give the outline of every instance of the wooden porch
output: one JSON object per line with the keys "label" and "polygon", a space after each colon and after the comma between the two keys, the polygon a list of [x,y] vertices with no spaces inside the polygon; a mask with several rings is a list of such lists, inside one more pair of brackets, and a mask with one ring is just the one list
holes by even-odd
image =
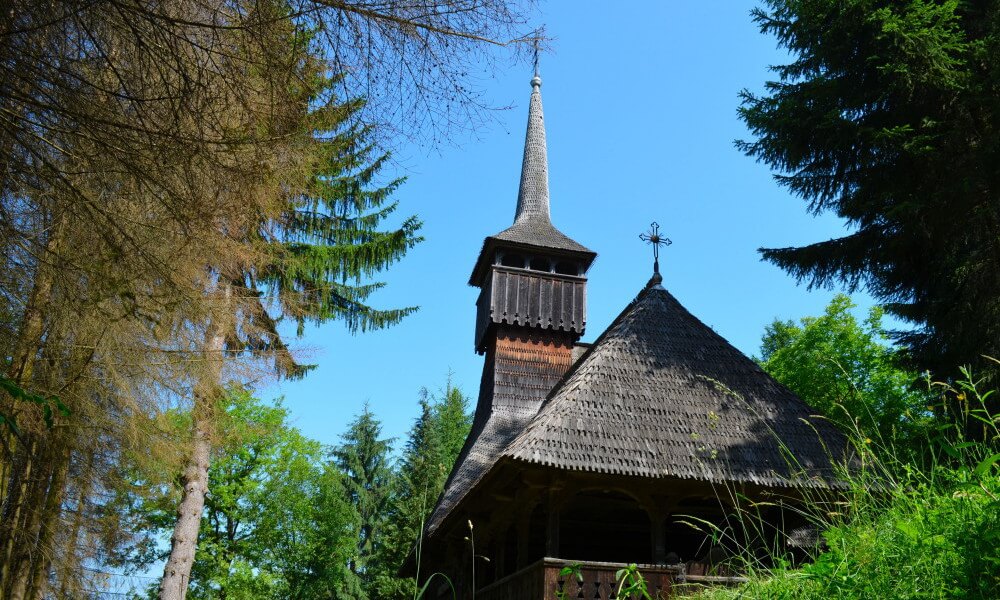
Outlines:
{"label": "wooden porch", "polygon": [[[476,595],[478,600],[549,600],[586,598],[590,600],[621,600],[615,594],[618,587],[615,573],[628,565],[621,563],[597,562],[577,562],[551,558],[544,558],[479,590]],[[654,599],[668,598],[692,593],[707,585],[735,585],[746,581],[741,577],[688,574],[689,566],[681,564],[672,566],[658,565],[639,565],[639,570],[646,582],[648,593]],[[571,564],[579,564],[582,582],[572,575],[560,575],[560,570]],[[704,569],[694,568],[690,570],[704,573]]]}

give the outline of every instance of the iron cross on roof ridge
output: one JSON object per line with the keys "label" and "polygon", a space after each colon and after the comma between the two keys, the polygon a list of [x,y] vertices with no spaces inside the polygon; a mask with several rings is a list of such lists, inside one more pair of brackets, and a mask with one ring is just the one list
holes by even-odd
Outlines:
{"label": "iron cross on roof ridge", "polygon": [[672,245],[672,241],[668,238],[661,236],[658,223],[654,221],[651,223],[649,231],[639,235],[640,239],[652,245],[654,257],[654,275],[659,275],[659,266],[658,259],[660,246],[668,246]]}

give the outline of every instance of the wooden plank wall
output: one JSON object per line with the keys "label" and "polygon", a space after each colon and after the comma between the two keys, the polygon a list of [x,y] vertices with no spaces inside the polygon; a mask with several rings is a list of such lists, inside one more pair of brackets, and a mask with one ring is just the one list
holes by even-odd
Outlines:
{"label": "wooden plank wall", "polygon": [[586,323],[586,278],[535,271],[494,266],[491,280],[483,288],[477,303],[478,310],[476,333],[476,349],[482,353],[486,342],[484,335],[490,324],[508,324],[570,332],[579,337],[584,331]]}

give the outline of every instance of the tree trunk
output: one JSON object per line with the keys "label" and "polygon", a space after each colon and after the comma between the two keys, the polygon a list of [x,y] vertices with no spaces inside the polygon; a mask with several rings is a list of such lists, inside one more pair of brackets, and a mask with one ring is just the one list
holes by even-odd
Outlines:
{"label": "tree trunk", "polygon": [[96,449],[88,449],[86,466],[77,477],[79,481],[73,520],[70,532],[65,539],[65,546],[63,552],[63,559],[59,564],[58,568],[60,572],[57,578],[60,583],[60,588],[56,598],[62,599],[73,598],[83,595],[77,583],[80,579],[77,574],[80,570],[81,562],[78,554],[81,532],[87,512],[87,502],[90,497],[93,483],[93,474]]}
{"label": "tree trunk", "polygon": [[[14,552],[17,539],[23,537],[18,525],[24,511],[25,498],[29,495],[33,465],[38,449],[38,440],[33,427],[24,428],[23,437],[16,436],[5,426],[0,432],[5,438],[5,447],[10,449],[10,466],[4,470],[8,479],[2,483],[3,494],[0,522],[0,538],[4,547],[0,575],[0,592],[9,589],[16,559]],[[10,379],[23,388],[31,389],[36,357],[43,344],[45,320],[44,310],[51,300],[53,285],[53,270],[40,263],[35,274],[33,286],[25,307],[17,340],[7,374]],[[47,242],[45,260],[52,260],[60,245],[62,222],[59,218]],[[0,412],[12,417],[18,412],[13,398],[3,397]]]}
{"label": "tree trunk", "polygon": [[62,515],[62,507],[71,458],[68,440],[63,436],[55,436],[55,450],[53,458],[56,462],[44,505],[34,559],[31,565],[30,584],[27,597],[31,600],[39,600],[43,598],[49,584],[49,574],[55,549],[54,545],[55,537]]}
{"label": "tree trunk", "polygon": [[9,600],[23,600],[27,597],[33,563],[40,559],[44,551],[39,545],[39,535],[47,493],[55,472],[51,454],[46,443],[41,443],[34,458],[37,465],[37,473],[30,481],[28,492],[21,502],[23,518],[20,524],[15,521],[15,535],[11,538],[17,540],[9,562],[10,567],[11,589],[8,596]]}
{"label": "tree trunk", "polygon": [[206,332],[206,368],[195,388],[194,405],[192,409],[193,429],[192,450],[183,477],[182,497],[177,512],[177,520],[171,540],[171,551],[165,567],[159,590],[159,600],[184,600],[194,560],[199,529],[208,487],[208,470],[210,462],[212,415],[217,402],[224,346],[223,329],[215,319]]}
{"label": "tree trunk", "polygon": [[4,539],[4,551],[2,567],[0,567],[0,594],[7,593],[13,586],[12,577],[16,571],[15,564],[17,558],[15,554],[16,542],[22,532],[20,525],[31,478],[34,464],[32,459],[37,449],[37,440],[33,440],[29,451],[25,453],[23,447],[20,452],[20,460],[15,460],[11,473],[11,482],[8,488],[8,493],[4,500],[4,510],[2,516],[2,526],[0,539]]}

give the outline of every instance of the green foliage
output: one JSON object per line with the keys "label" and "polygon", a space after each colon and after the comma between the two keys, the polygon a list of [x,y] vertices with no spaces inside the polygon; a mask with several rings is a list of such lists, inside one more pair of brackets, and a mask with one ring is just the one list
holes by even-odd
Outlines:
{"label": "green foliage", "polygon": [[888,312],[915,325],[917,329],[897,334],[917,366],[951,377],[962,364],[985,365],[981,354],[1000,355],[1000,238],[996,234],[1000,216],[998,173],[1000,150],[1000,12],[993,2],[959,2],[955,0],[853,0],[835,1],[768,0],[752,14],[763,32],[773,34],[791,56],[791,63],[774,67],[778,79],[767,83],[764,95],[743,91],[740,115],[756,139],[738,143],[739,149],[775,168],[777,181],[805,200],[812,213],[831,211],[848,222],[849,235],[797,248],[762,249],[763,256],[810,285],[826,286],[838,281],[852,288],[863,285],[886,306]]}
{"label": "green foliage", "polygon": [[279,219],[258,232],[259,241],[270,260],[265,268],[246,274],[245,285],[253,293],[267,292],[272,299],[272,308],[296,322],[300,336],[306,322],[320,323],[333,319],[343,321],[351,332],[382,328],[397,323],[416,308],[380,310],[365,304],[371,294],[385,285],[381,282],[367,282],[370,278],[402,258],[409,249],[422,240],[418,233],[422,223],[415,216],[405,217],[397,227],[386,227],[399,205],[389,199],[404,181],[400,178],[380,183],[379,176],[389,159],[389,154],[376,154],[371,127],[357,126],[357,113],[365,106],[363,101],[339,102],[333,91],[340,79],[325,76],[321,67],[317,67],[312,83],[303,93],[311,110],[305,121],[306,129],[314,136],[311,159],[305,167],[308,179],[303,191],[289,196]]}
{"label": "green foliage", "polygon": [[[357,575],[347,568],[354,554],[360,517],[346,498],[342,473],[324,461],[324,448],[287,424],[288,412],[279,404],[265,404],[243,389],[230,389],[220,410],[218,437],[209,472],[209,484],[188,597],[196,599],[302,599],[323,598],[356,599],[365,597]],[[115,562],[136,572],[161,559],[165,548],[156,541],[173,528],[177,489],[171,485],[156,485],[155,479],[137,480],[136,493],[119,497],[117,509],[133,531],[145,531]],[[176,412],[170,422],[177,433],[189,430],[190,415]]]}
{"label": "green foliage", "polygon": [[471,427],[471,415],[468,411],[468,399],[449,382],[440,396],[433,396],[425,389],[421,391],[420,405],[421,413],[410,431],[400,464],[385,528],[385,541],[381,548],[379,570],[374,576],[375,596],[382,599],[412,598],[417,582],[411,578],[398,578],[397,572],[420,538],[423,526],[443,488]]}
{"label": "green foliage", "polygon": [[[280,405],[261,402],[244,389],[231,388],[218,409],[218,424],[209,475],[209,486],[188,596],[194,599],[336,599],[353,600],[410,598],[423,593],[412,578],[399,578],[397,573],[413,547],[455,461],[471,423],[467,398],[449,384],[439,397],[422,392],[420,417],[415,421],[400,461],[391,462],[391,441],[381,437],[381,423],[367,406],[349,425],[340,445],[330,451],[287,424],[288,412]],[[131,573],[142,572],[164,557],[163,537],[173,527],[178,483],[153,456],[131,464],[133,487],[120,491],[108,507],[109,514],[127,531],[143,532],[109,558],[108,565]],[[171,412],[161,425],[178,436],[190,431],[190,413]]]}
{"label": "green foliage", "polygon": [[[572,563],[561,568],[559,572],[560,579],[561,578],[573,577],[579,583],[583,583],[582,567],[580,563]],[[559,589],[555,591],[556,600],[567,600],[569,597],[568,593],[563,589]]]}
{"label": "green foliage", "polygon": [[367,597],[371,596],[374,576],[379,570],[388,512],[392,501],[393,474],[389,460],[392,441],[381,437],[381,424],[366,404],[363,411],[349,426],[342,438],[342,444],[333,451],[333,463],[342,474],[344,499],[358,512],[358,528],[355,540],[355,550],[348,563],[350,570],[363,582]]}
{"label": "green foliage", "polygon": [[647,600],[652,600],[648,592],[645,580],[639,571],[636,564],[632,563],[626,567],[618,570],[615,574],[615,578],[618,583],[618,587],[615,596],[617,598],[631,598],[635,597]]}
{"label": "green foliage", "polygon": [[323,33],[294,21],[292,8],[283,2],[255,2],[254,6],[261,19],[284,33],[288,46],[271,49],[274,68],[284,70],[295,64],[294,75],[282,79],[292,106],[271,135],[295,140],[296,156],[268,217],[246,230],[244,242],[252,259],[220,270],[245,304],[239,312],[240,326],[228,333],[227,349],[269,359],[280,376],[301,377],[313,367],[299,364],[290,353],[277,325],[284,319],[293,320],[300,337],[306,325],[338,320],[352,333],[392,326],[417,308],[376,309],[368,302],[372,294],[386,285],[371,279],[399,260],[420,240],[421,222],[415,215],[396,220],[397,203],[391,198],[404,179],[385,179],[382,174],[390,155],[376,151],[373,127],[359,125],[358,116],[366,103],[360,99],[344,99],[335,92],[343,82],[341,77],[329,75],[329,65],[316,57],[314,39]]}
{"label": "green foliage", "polygon": [[840,294],[834,297],[822,316],[802,318],[799,324],[777,320],[767,327],[762,340],[760,364],[764,370],[795,393],[818,412],[850,429],[856,426],[868,436],[886,442],[892,440],[905,447],[913,447],[922,439],[930,418],[927,406],[931,396],[915,384],[919,378],[917,374],[898,367],[897,352],[889,344],[881,325],[882,310],[874,307],[862,323],[850,312],[855,306],[847,296]]}
{"label": "green foliage", "polygon": [[933,447],[935,459],[930,467],[921,467],[887,447],[867,443],[856,434],[853,440],[860,456],[860,466],[843,472],[842,479],[849,484],[844,497],[834,505],[813,500],[804,508],[823,532],[825,547],[800,569],[790,570],[786,564],[775,570],[752,569],[755,563],[749,558],[750,582],[736,590],[714,589],[702,595],[706,598],[797,598],[810,599],[845,598],[1000,598],[1000,460],[995,451],[1000,442],[1000,419],[986,410],[988,397],[966,372],[966,378],[953,385],[935,384],[943,409],[953,410],[957,398],[962,409],[959,421],[966,418],[985,428],[985,435],[967,438],[968,424],[939,424]]}
{"label": "green foliage", "polygon": [[323,466],[323,447],[287,425],[287,411],[279,406],[266,406],[243,390],[229,394],[222,425],[226,442],[216,450],[209,473],[209,487],[189,595],[194,598],[298,598],[343,597],[342,592],[357,591],[357,582],[346,567],[353,550],[350,533],[356,528],[357,514],[343,498],[340,474]]}
{"label": "green foliage", "polygon": [[[13,380],[0,374],[0,390],[16,401],[27,402],[41,407],[43,412],[43,420],[47,428],[51,429],[54,424],[54,410],[66,417],[70,415],[70,411],[56,395],[47,397],[26,391]],[[16,435],[20,433],[14,416],[0,413],[0,427],[5,427]]]}

